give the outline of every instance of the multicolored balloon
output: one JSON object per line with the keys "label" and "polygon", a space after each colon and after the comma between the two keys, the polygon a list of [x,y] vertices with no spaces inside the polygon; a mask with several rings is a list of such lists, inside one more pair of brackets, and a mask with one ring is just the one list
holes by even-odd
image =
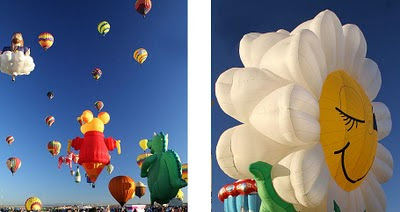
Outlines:
{"label": "multicolored balloon", "polygon": [[80,125],[81,127],[83,123],[83,122],[80,116],[78,118],[77,116],[77,121]]}
{"label": "multicolored balloon", "polygon": [[40,199],[36,197],[29,197],[25,202],[25,207],[27,211],[40,211],[42,207],[42,203]]}
{"label": "multicolored balloon", "polygon": [[46,51],[52,46],[54,42],[54,38],[51,33],[46,32],[44,32],[40,34],[39,37],[38,36],[40,46]]}
{"label": "multicolored balloon", "polygon": [[12,175],[17,171],[18,171],[21,166],[21,160],[19,158],[13,157],[11,157],[7,159],[6,164],[9,170],[11,171]]}
{"label": "multicolored balloon", "polygon": [[110,164],[106,166],[106,169],[109,174],[111,174],[113,172],[114,168],[115,167],[111,164]]}
{"label": "multicolored balloon", "polygon": [[47,96],[50,100],[54,98],[54,93],[51,91],[50,90],[47,94]]}
{"label": "multicolored balloon", "polygon": [[94,70],[93,68],[92,74],[93,78],[97,80],[100,79],[101,75],[102,77],[102,72],[99,68],[95,68]]}
{"label": "multicolored balloon", "polygon": [[143,48],[138,48],[140,49],[137,49],[134,53],[133,57],[138,63],[142,65],[144,63],[148,56],[148,54],[147,50]]}
{"label": "multicolored balloon", "polygon": [[138,156],[136,162],[137,160],[137,164],[141,169],[142,164],[146,158],[152,155],[151,153],[143,153]]}
{"label": "multicolored balloon", "polygon": [[58,155],[60,152],[62,146],[60,142],[53,140],[55,141],[50,141],[47,146],[47,148],[50,153],[53,157]]}
{"label": "multicolored balloon", "polygon": [[50,127],[52,126],[55,121],[55,118],[52,116],[47,116],[45,120],[46,124]]}
{"label": "multicolored balloon", "polygon": [[99,23],[98,26],[98,31],[101,35],[105,36],[110,30],[110,25],[107,21],[103,21]]}
{"label": "multicolored balloon", "polygon": [[147,186],[141,182],[139,181],[140,182],[136,183],[135,195],[140,198],[145,195]]}
{"label": "multicolored balloon", "polygon": [[6,142],[10,145],[14,142],[14,137],[10,135],[11,136],[7,136],[6,138]]}
{"label": "multicolored balloon", "polygon": [[143,17],[148,14],[151,9],[152,5],[152,4],[151,0],[137,0],[135,4],[135,9],[139,14],[143,15]]}
{"label": "multicolored balloon", "polygon": [[104,106],[104,103],[101,101],[96,101],[95,104],[95,106],[99,113],[101,111]]}
{"label": "multicolored balloon", "polygon": [[188,181],[188,164],[186,163],[187,164],[182,164],[182,179],[184,179],[187,183]]}

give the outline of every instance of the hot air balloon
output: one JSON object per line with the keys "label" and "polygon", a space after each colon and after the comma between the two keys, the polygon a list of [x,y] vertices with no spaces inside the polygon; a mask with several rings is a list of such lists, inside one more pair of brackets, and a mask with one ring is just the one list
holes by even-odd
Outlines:
{"label": "hot air balloon", "polygon": [[29,197],[25,202],[25,207],[27,211],[40,211],[42,207],[42,203],[40,199],[36,197]]}
{"label": "hot air balloon", "polygon": [[80,116],[78,118],[77,116],[77,121],[80,125],[80,127],[83,123],[83,122]]}
{"label": "hot air balloon", "polygon": [[50,141],[47,146],[48,150],[53,157],[58,155],[60,152],[62,146],[60,142],[56,141]]}
{"label": "hot air balloon", "polygon": [[144,63],[148,56],[148,54],[147,50],[143,48],[138,48],[140,49],[137,49],[134,53],[133,57],[138,63],[142,65]]}
{"label": "hot air balloon", "polygon": [[55,121],[55,118],[52,116],[47,116],[45,119],[46,124],[50,127],[52,126]]}
{"label": "hot air balloon", "polygon": [[41,33],[38,37],[39,43],[42,48],[46,51],[52,46],[54,42],[54,38],[51,33],[46,32]]}
{"label": "hot air balloon", "polygon": [[95,106],[99,113],[101,111],[104,106],[104,103],[101,101],[96,101],[94,105],[95,105]]}
{"label": "hot air balloon", "polygon": [[54,93],[52,91],[48,91],[50,92],[47,92],[47,96],[50,100],[54,98]]}
{"label": "hot air balloon", "polygon": [[99,68],[95,68],[94,70],[93,68],[92,74],[93,78],[97,80],[102,76],[102,72]]}
{"label": "hot air balloon", "polygon": [[136,183],[135,195],[140,198],[145,195],[147,186],[141,182],[139,181],[140,182]]}
{"label": "hot air balloon", "polygon": [[135,4],[135,10],[144,17],[146,16],[151,9],[152,5],[152,2],[149,0],[137,0]]}
{"label": "hot air balloon", "polygon": [[106,169],[109,174],[111,174],[113,172],[114,168],[115,167],[111,164],[110,164],[106,166]]}
{"label": "hot air balloon", "polygon": [[111,194],[118,203],[123,207],[125,204],[127,202],[132,198],[134,197],[135,191],[136,186],[134,180],[127,176],[117,176],[110,180],[108,187]]}
{"label": "hot air balloon", "polygon": [[188,181],[188,164],[186,163],[187,164],[182,164],[182,179],[184,179],[187,183]]}
{"label": "hot air balloon", "polygon": [[110,30],[110,25],[107,21],[103,21],[99,23],[98,26],[98,31],[101,35],[105,36]]}
{"label": "hot air balloon", "polygon": [[81,177],[79,167],[78,165],[77,168],[75,175],[75,181],[76,183],[80,183],[81,181]]}
{"label": "hot air balloon", "polygon": [[138,156],[136,162],[137,160],[137,165],[138,165],[140,169],[142,165],[142,164],[146,158],[152,155],[151,153],[143,153]]}
{"label": "hot air balloon", "polygon": [[89,110],[87,110],[82,113],[81,118],[84,123],[81,127],[81,133],[84,134],[84,138],[77,137],[74,139],[68,141],[68,145],[67,152],[70,152],[71,147],[80,152],[79,153],[79,159],[78,164],[83,166],[91,181],[91,182],[95,183],[98,177],[106,165],[110,164],[110,158],[109,151],[113,151],[116,147],[119,155],[121,153],[120,140],[116,140],[110,137],[106,139],[103,133],[105,126],[110,120],[110,115],[106,112],[100,112],[98,117],[93,117],[93,113]]}
{"label": "hot air balloon", "polygon": [[18,171],[21,166],[21,160],[19,158],[13,157],[11,157],[7,159],[6,164],[9,170],[11,171],[12,175],[17,171]]}
{"label": "hot air balloon", "polygon": [[6,141],[10,146],[14,141],[14,137],[12,136],[8,136],[6,137]]}

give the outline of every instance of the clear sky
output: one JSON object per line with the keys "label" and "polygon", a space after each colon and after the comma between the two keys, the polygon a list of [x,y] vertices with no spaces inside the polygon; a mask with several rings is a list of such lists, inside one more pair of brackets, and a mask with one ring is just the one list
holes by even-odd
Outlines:
{"label": "clear sky", "polygon": [[[187,163],[187,2],[181,0],[153,1],[153,7],[145,19],[134,10],[134,0],[115,1],[109,0],[64,1],[36,0],[1,1],[0,36],[0,46],[10,45],[12,32],[22,31],[26,46],[31,47],[31,55],[34,59],[36,66],[29,76],[19,76],[14,83],[9,76],[0,72],[0,115],[1,119],[0,126],[0,168],[0,200],[2,204],[23,204],[28,197],[35,196],[40,198],[44,204],[67,203],[97,203],[116,204],[108,189],[108,182],[114,177],[120,175],[128,175],[136,181],[141,181],[147,184],[147,180],[140,178],[140,170],[136,163],[136,157],[143,152],[138,145],[139,139],[152,137],[154,131],[158,132],[163,131],[169,133],[169,148],[175,150],[180,156],[182,163]],[[121,140],[122,154],[118,156],[116,151],[111,153],[115,171],[110,175],[104,169],[98,179],[94,190],[83,177],[81,184],[76,184],[67,166],[57,169],[58,158],[53,158],[47,150],[47,143],[52,140],[59,140],[63,145],[61,154],[66,154],[67,140],[81,135],[76,118],[86,109],[90,109],[98,116],[93,103],[98,100],[102,100],[106,106],[102,109],[110,114],[111,120],[105,127],[105,135]],[[46,52],[39,46],[37,36],[46,31],[52,33],[55,38],[54,45]],[[19,171],[12,176],[6,165],[6,159],[11,156],[19,157],[23,163]],[[141,67],[132,57],[134,50],[141,47],[146,48],[150,55]],[[111,25],[111,31],[104,37],[97,32],[97,23],[106,19]],[[97,66],[104,72],[98,83],[92,77],[91,72]],[[53,115],[57,121],[49,129],[44,120],[47,115]],[[7,135],[15,136],[15,142],[9,147],[5,141]],[[54,100],[48,100],[46,93],[51,90],[56,94]],[[139,202],[149,203],[149,195],[147,193]],[[136,197],[128,203],[136,203],[140,200]],[[187,187],[183,191],[187,200]],[[79,171],[84,175],[82,166]]]}
{"label": "clear sky", "polygon": [[[399,189],[400,185],[399,177],[400,173],[400,134],[398,130],[400,118],[399,81],[400,74],[399,70],[400,66],[399,52],[400,46],[400,30],[399,26],[400,20],[400,2],[394,0],[356,1],[341,0],[331,1],[298,0],[284,1],[272,1],[256,0],[249,2],[241,0],[217,0],[212,2],[212,97],[215,102],[215,83],[219,75],[231,67],[243,67],[239,57],[239,42],[243,35],[250,32],[271,32],[282,28],[290,31],[303,22],[313,18],[322,10],[329,9],[336,13],[342,24],[351,23],[358,25],[367,40],[367,57],[373,59],[378,65],[382,74],[382,87],[375,101],[384,102],[390,109],[393,124],[391,134],[381,142],[391,152],[394,160],[394,173],[392,179],[383,186],[386,194],[387,204],[387,211],[398,211],[398,203],[400,199]],[[240,124],[223,112],[217,102],[212,108],[212,152],[213,156],[212,189],[212,205],[213,211],[223,211],[223,204],[217,199],[217,193],[223,185],[234,182],[234,180],[225,175],[219,167],[215,158],[215,148],[221,134],[229,128]]]}

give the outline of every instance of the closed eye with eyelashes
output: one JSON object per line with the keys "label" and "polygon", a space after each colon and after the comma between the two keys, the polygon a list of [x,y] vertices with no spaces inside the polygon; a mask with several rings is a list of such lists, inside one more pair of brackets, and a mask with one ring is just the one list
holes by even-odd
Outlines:
{"label": "closed eye with eyelashes", "polygon": [[358,127],[358,123],[365,123],[365,120],[361,120],[353,117],[347,114],[343,111],[337,107],[334,108],[340,113],[340,114],[343,119],[343,121],[347,121],[348,122],[344,125],[349,125],[351,122],[351,125],[349,129],[346,130],[349,131],[353,128],[354,124],[356,124],[356,128]]}

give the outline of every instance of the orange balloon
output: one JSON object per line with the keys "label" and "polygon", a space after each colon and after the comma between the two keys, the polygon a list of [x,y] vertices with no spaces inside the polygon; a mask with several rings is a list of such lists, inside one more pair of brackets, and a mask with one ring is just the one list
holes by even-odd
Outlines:
{"label": "orange balloon", "polygon": [[121,206],[121,207],[132,198],[133,198],[135,194],[135,190],[136,186],[134,180],[127,176],[117,176],[110,180],[108,187],[111,194],[114,198]]}

